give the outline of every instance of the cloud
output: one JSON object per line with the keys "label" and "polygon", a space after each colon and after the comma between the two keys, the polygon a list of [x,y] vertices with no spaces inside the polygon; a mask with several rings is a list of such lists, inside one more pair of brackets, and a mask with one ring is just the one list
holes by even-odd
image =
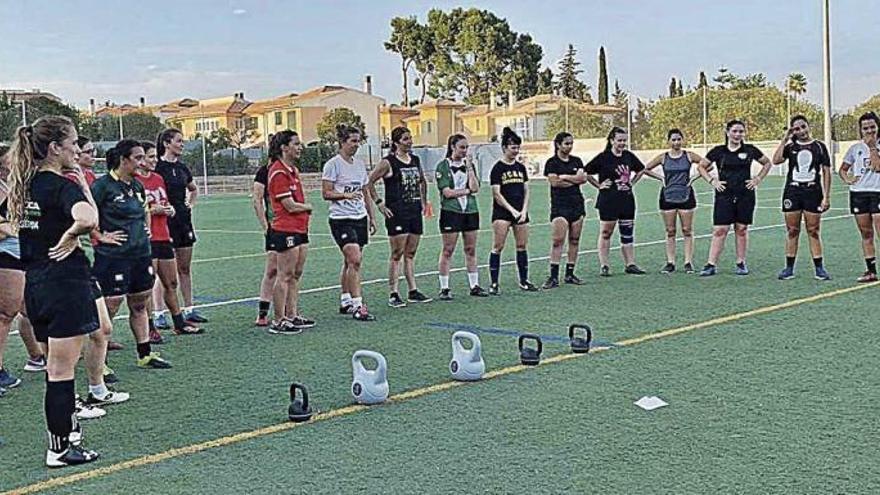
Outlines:
{"label": "cloud", "polygon": [[247,10],[243,9],[236,9],[232,11],[233,15],[239,16],[247,14]]}

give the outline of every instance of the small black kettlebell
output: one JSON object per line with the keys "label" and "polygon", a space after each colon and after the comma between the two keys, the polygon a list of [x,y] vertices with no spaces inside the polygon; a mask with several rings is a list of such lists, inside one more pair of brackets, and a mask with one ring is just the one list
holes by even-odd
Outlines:
{"label": "small black kettlebell", "polygon": [[[290,395],[291,403],[288,410],[289,419],[294,422],[305,422],[312,418],[313,413],[309,405],[309,397],[308,392],[304,385],[297,383],[292,383],[290,387]],[[296,398],[296,391],[299,390],[301,395],[301,399]]]}
{"label": "small black kettlebell", "polygon": [[[578,354],[590,352],[590,346],[592,338],[592,332],[589,326],[585,324],[573,324],[569,326],[569,335],[571,351]],[[577,330],[582,330],[584,335],[585,336],[576,336],[575,334]]]}
{"label": "small black kettlebell", "polygon": [[[542,342],[540,336],[533,334],[521,334],[518,339],[518,346],[520,353],[521,364],[531,366],[538,365],[540,361],[540,355],[542,351]],[[532,340],[536,342],[538,348],[526,347],[524,345],[526,340]]]}

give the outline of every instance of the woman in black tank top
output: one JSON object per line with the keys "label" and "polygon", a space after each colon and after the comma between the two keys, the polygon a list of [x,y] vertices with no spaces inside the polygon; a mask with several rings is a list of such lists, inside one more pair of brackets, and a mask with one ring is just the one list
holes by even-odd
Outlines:
{"label": "woman in black tank top", "polygon": [[[391,139],[391,153],[383,159],[370,173],[368,186],[380,212],[384,215],[390,246],[389,273],[389,287],[390,293],[388,303],[390,307],[404,307],[408,303],[399,296],[399,266],[403,262],[405,276],[409,287],[407,302],[424,303],[433,300],[418,290],[415,277],[414,260],[423,230],[422,214],[427,203],[425,178],[418,157],[411,154],[412,144],[412,135],[406,127],[397,127],[392,130]],[[385,199],[381,199],[375,192],[375,184],[380,178],[384,181]]]}

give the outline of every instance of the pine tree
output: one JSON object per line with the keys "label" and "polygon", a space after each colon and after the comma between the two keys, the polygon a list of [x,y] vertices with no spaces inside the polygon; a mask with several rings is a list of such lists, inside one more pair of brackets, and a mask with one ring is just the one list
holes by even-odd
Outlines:
{"label": "pine tree", "polygon": [[701,71],[699,75],[699,83],[697,87],[699,88],[708,87],[708,83],[707,78],[705,74],[705,72]]}
{"label": "pine tree", "polygon": [[668,96],[669,98],[673,98],[677,96],[677,89],[676,78],[672,77],[669,84],[668,91]]}
{"label": "pine tree", "polygon": [[605,53],[604,46],[601,46],[599,53],[599,66],[598,85],[597,89],[598,93],[598,104],[607,104],[609,100],[608,87],[608,80],[606,56]]}
{"label": "pine tree", "polygon": [[565,56],[558,62],[558,76],[554,87],[558,95],[574,99],[580,101],[586,101],[589,93],[589,87],[578,78],[584,71],[578,68],[580,64],[576,59],[577,50],[569,43]]}
{"label": "pine tree", "polygon": [[551,69],[549,67],[539,73],[537,90],[537,94],[553,94],[555,85],[554,80],[554,75]]}
{"label": "pine tree", "polygon": [[678,82],[677,91],[677,96],[681,97],[684,96],[684,91],[682,82],[679,78]]}

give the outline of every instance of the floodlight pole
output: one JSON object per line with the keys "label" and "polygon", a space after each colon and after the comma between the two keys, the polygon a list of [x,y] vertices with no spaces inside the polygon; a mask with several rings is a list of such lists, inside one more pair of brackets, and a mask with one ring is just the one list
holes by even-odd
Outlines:
{"label": "floodlight pole", "polygon": [[834,162],[834,155],[835,147],[833,142],[832,125],[831,81],[830,24],[830,0],[822,0],[823,10],[823,89],[824,96],[823,98],[824,114],[824,139],[828,145],[832,165]]}

